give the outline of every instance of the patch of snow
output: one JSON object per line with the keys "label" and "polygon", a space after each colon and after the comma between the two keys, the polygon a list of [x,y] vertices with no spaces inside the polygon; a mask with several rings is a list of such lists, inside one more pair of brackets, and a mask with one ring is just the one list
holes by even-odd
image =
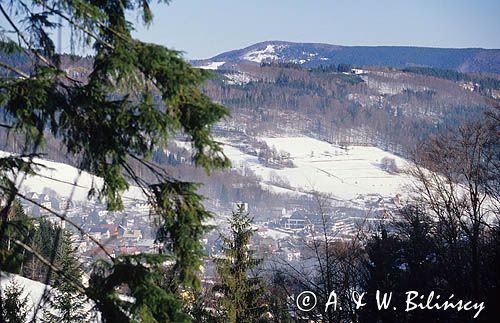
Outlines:
{"label": "patch of snow", "polygon": [[258,157],[247,154],[243,152],[236,146],[230,144],[226,142],[222,141],[224,144],[224,149],[223,147],[224,153],[230,158],[233,167],[243,167],[252,165],[259,164]]}
{"label": "patch of snow", "polygon": [[192,149],[192,143],[190,141],[174,140],[175,145],[179,148],[188,150],[188,151]]}
{"label": "patch of snow", "polygon": [[299,196],[308,195],[305,193],[303,193],[294,189],[290,189],[282,187],[268,183],[261,182],[260,185],[263,189],[279,194],[281,194]]}
{"label": "patch of snow", "polygon": [[237,72],[235,73],[229,73],[224,75],[227,79],[223,81],[227,84],[234,85],[241,85],[246,84],[253,81],[257,80],[249,75],[249,74],[241,72]]}
{"label": "patch of snow", "polygon": [[266,227],[265,226],[265,231],[259,231],[259,235],[263,237],[268,237],[274,239],[272,240],[277,240],[290,238],[290,234],[286,232],[284,232]]}
{"label": "patch of snow", "polygon": [[275,45],[267,45],[265,49],[261,50],[257,50],[251,51],[247,53],[243,56],[243,59],[259,63],[262,63],[263,61],[274,60],[278,60],[278,56],[274,53],[276,53]]}
{"label": "patch of snow", "polygon": [[366,74],[367,73],[366,71],[361,69],[354,68],[350,71],[354,74],[358,75],[362,74]]}
{"label": "patch of snow", "polygon": [[197,67],[203,69],[216,70],[221,66],[225,64],[224,60],[223,62],[210,62],[206,65],[200,66]]}
{"label": "patch of snow", "polygon": [[[22,298],[28,298],[28,302],[27,305],[29,309],[28,314],[28,321],[32,321],[34,315],[35,309],[40,303],[41,299],[44,294],[46,289],[48,293],[52,288],[49,286],[39,282],[28,279],[18,275],[2,272],[1,271],[0,279],[0,283],[2,294],[5,292],[6,287],[10,284],[11,280],[13,280],[23,289]],[[37,317],[41,318],[41,311],[38,311]]]}

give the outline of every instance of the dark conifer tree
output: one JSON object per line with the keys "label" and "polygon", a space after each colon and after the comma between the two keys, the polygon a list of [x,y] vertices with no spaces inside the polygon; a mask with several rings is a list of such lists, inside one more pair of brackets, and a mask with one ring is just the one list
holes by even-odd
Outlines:
{"label": "dark conifer tree", "polygon": [[54,288],[51,290],[49,300],[45,306],[44,310],[43,321],[48,322],[81,323],[90,321],[90,315],[88,309],[89,304],[87,298],[79,292],[75,286],[74,282],[81,282],[83,273],[82,266],[76,257],[74,248],[72,247],[71,238],[68,232],[63,232],[57,253],[56,266],[65,273],[65,278],[56,274],[53,283]]}
{"label": "dark conifer tree", "polygon": [[4,292],[2,290],[2,295],[0,295],[0,315],[1,313],[0,321],[6,323],[22,323],[26,322],[28,311],[28,297],[26,296],[23,297],[24,288],[17,283],[14,279],[11,279]]}
{"label": "dark conifer tree", "polygon": [[[36,222],[37,225],[31,228],[27,242],[31,249],[46,259],[56,262],[58,258],[57,250],[59,249],[60,243],[60,230],[52,223],[43,218],[38,218]],[[49,268],[40,261],[33,253],[24,251],[25,255],[23,261],[21,274],[30,279],[44,283],[53,284],[53,279],[52,275],[49,275]]]}
{"label": "dark conifer tree", "polygon": [[292,282],[288,281],[284,274],[280,272],[276,272],[270,277],[270,281],[266,282],[266,286],[268,289],[266,297],[267,302],[269,307],[269,311],[273,322],[286,323],[293,322],[291,314],[289,300],[291,293],[287,290],[291,283]]}
{"label": "dark conifer tree", "polygon": [[[387,297],[391,296],[391,304],[401,304],[402,297],[400,284],[403,273],[401,253],[401,243],[396,235],[390,234],[385,226],[382,226],[377,233],[372,236],[368,243],[366,250],[368,258],[366,266],[369,277],[364,288],[368,294],[374,301],[378,290],[381,301],[386,292]],[[362,308],[360,315],[361,321],[366,322],[402,322],[404,315],[399,311],[395,311],[391,308],[386,310],[379,310],[376,302],[372,301]]]}
{"label": "dark conifer tree", "polygon": [[238,210],[232,214],[232,217],[228,220],[230,227],[231,237],[221,236],[224,243],[223,256],[216,260],[217,269],[220,279],[220,284],[215,287],[215,291],[219,292],[223,295],[220,300],[220,304],[222,312],[223,320],[227,322],[254,322],[265,321],[265,314],[267,310],[264,297],[263,282],[260,277],[253,275],[252,271],[260,265],[262,260],[254,256],[254,252],[250,248],[250,241],[254,232],[251,226],[251,219],[244,209],[242,204]]}
{"label": "dark conifer tree", "polygon": [[10,206],[11,207],[6,207],[1,210],[2,216],[0,219],[0,270],[13,273],[20,273],[23,262],[26,258],[26,254],[24,249],[14,242],[17,241],[27,242],[29,238],[29,233],[33,228],[18,200],[14,200]]}

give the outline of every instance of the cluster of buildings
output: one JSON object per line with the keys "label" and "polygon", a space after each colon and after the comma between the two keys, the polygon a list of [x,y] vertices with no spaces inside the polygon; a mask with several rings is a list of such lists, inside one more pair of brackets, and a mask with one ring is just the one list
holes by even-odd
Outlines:
{"label": "cluster of buildings", "polygon": [[[54,194],[40,194],[28,191],[21,203],[26,214],[33,217],[42,217],[58,227],[68,230],[72,233],[73,243],[76,249],[89,264],[97,258],[103,257],[107,254],[115,257],[124,254],[135,254],[143,252],[151,252],[158,248],[154,241],[155,233],[151,226],[150,206],[142,201],[134,200],[124,201],[124,210],[119,212],[110,212],[106,210],[105,206],[91,201],[79,202],[72,201]],[[82,229],[83,233],[68,225],[66,221],[61,221],[61,216],[65,217]],[[96,242],[103,246],[103,250]]]}
{"label": "cluster of buildings", "polygon": [[279,258],[290,263],[304,261],[304,252],[307,252],[306,244],[310,243],[315,239],[323,239],[325,234],[333,241],[344,241],[352,239],[361,231],[372,229],[382,222],[391,221],[399,204],[399,196],[392,198],[383,197],[377,194],[369,194],[360,197],[350,206],[346,204],[326,207],[320,212],[315,212],[304,208],[296,207],[290,209],[282,208],[275,208],[270,211],[271,215],[265,220],[256,221],[257,233],[252,246],[256,252],[266,258]]}
{"label": "cluster of buildings", "polygon": [[[155,241],[156,233],[152,225],[153,221],[149,204],[142,201],[134,200],[124,201],[124,210],[119,212],[108,212],[104,205],[89,201],[81,202],[70,201],[54,194],[39,194],[31,192],[26,194],[27,200],[22,202],[25,213],[35,217],[43,217],[56,225],[73,232],[73,244],[88,265],[97,258],[104,257],[108,254],[115,257],[124,254],[131,254],[157,252],[160,247]],[[264,259],[276,258],[289,262],[300,262],[303,257],[305,242],[325,233],[333,239],[344,240],[350,239],[366,225],[377,221],[384,220],[385,210],[393,207],[398,203],[398,198],[389,199],[377,195],[360,197],[358,203],[363,203],[362,208],[345,205],[332,206],[324,209],[322,213],[309,211],[305,208],[297,206],[271,208],[267,217],[254,220],[256,232],[252,241],[252,249]],[[219,233],[227,231],[227,222],[222,217],[218,230],[211,231],[201,242],[209,256],[216,256],[222,252],[223,243]],[[218,210],[216,213],[230,215],[233,211],[254,212],[247,203],[237,202],[223,210]],[[62,214],[83,230],[83,234],[66,224],[57,214]]]}

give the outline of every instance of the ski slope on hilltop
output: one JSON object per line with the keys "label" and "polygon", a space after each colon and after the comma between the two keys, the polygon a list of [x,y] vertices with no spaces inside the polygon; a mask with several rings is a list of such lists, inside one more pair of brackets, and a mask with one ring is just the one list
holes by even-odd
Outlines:
{"label": "ski slope on hilltop", "polygon": [[305,192],[314,190],[320,192],[331,194],[339,199],[348,200],[355,198],[359,195],[374,194],[379,194],[383,196],[394,196],[404,190],[405,184],[409,183],[409,178],[400,173],[392,174],[385,171],[381,168],[381,162],[384,157],[393,159],[399,168],[405,167],[408,163],[401,158],[375,147],[355,146],[349,146],[346,150],[323,141],[308,137],[289,137],[279,138],[263,137],[259,140],[265,141],[269,147],[274,147],[278,151],[288,152],[292,161],[296,167],[278,169],[267,167],[260,163],[257,157],[246,154],[239,149],[238,145],[224,140],[225,144],[224,151],[236,167],[248,167],[264,180],[264,187],[284,193],[284,188],[273,186],[270,181],[272,176],[276,175],[287,180],[292,188]]}

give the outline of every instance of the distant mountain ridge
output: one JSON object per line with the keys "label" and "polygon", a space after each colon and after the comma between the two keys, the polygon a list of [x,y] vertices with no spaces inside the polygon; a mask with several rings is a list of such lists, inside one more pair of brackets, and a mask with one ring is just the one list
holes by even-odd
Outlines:
{"label": "distant mountain ridge", "polygon": [[193,65],[211,68],[218,68],[224,64],[248,62],[258,63],[275,61],[296,63],[309,67],[344,63],[356,66],[373,66],[401,68],[412,66],[430,67],[454,70],[462,72],[477,72],[500,73],[500,49],[464,48],[465,49],[450,48],[411,47],[401,46],[344,46],[316,43],[298,43],[282,41],[265,41],[243,48],[222,53],[209,59],[192,61]]}

